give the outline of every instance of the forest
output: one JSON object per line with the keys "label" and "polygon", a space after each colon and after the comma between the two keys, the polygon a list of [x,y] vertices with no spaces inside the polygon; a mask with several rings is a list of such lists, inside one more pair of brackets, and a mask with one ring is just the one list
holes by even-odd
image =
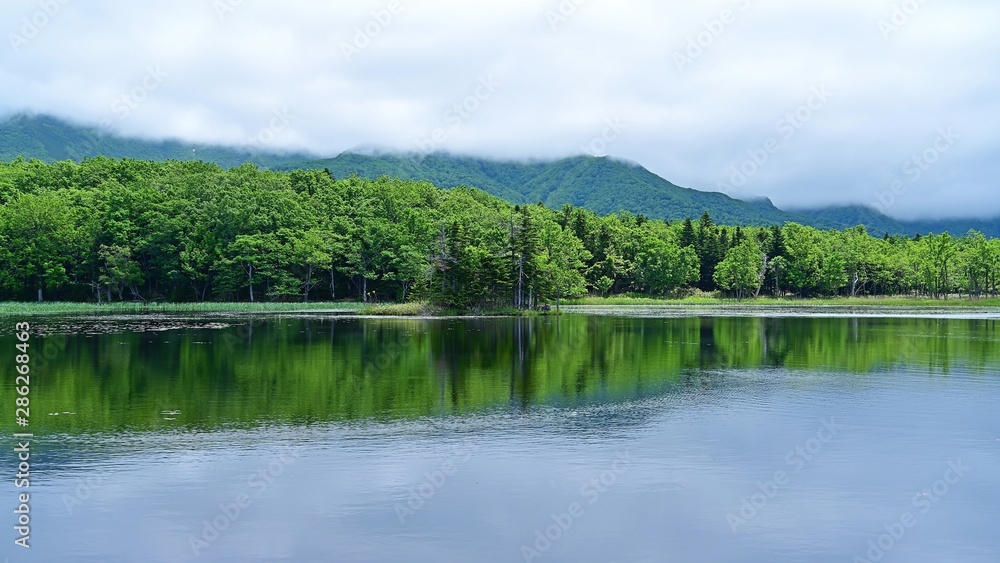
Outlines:
{"label": "forest", "polygon": [[909,237],[866,232],[863,227],[825,231],[794,223],[769,227],[715,225],[709,214],[672,223],[626,212],[602,216],[568,204],[557,210],[538,205],[513,205],[474,188],[440,189],[429,183],[393,179],[333,178],[327,170],[266,171],[249,164],[229,169],[203,162],[121,160],[97,157],[79,163],[18,160],[0,165],[0,300],[121,301],[295,301],[430,302],[443,307],[473,311],[535,308],[586,295],[680,296],[701,290],[743,299],[766,295],[798,297],[896,295],[978,298],[997,295],[1000,282],[1000,241],[973,231],[956,236],[945,233]]}

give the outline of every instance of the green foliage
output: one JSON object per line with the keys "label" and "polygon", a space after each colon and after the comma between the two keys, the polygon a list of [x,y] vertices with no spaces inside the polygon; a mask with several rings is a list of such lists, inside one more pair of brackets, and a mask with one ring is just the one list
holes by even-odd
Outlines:
{"label": "green foliage", "polygon": [[766,264],[766,259],[757,240],[751,238],[745,240],[728,252],[725,259],[718,264],[715,271],[714,277],[719,286],[736,294],[737,300],[751,294],[756,297],[763,284]]}
{"label": "green foliage", "polygon": [[721,289],[739,297],[790,293],[802,297],[908,294],[945,298],[960,292],[977,299],[997,295],[1000,265],[999,242],[974,231],[960,238],[933,234],[918,238],[869,236],[864,227],[829,232],[791,222],[780,228],[719,226],[707,212],[696,221],[668,222],[626,212],[604,216],[567,204],[557,211],[540,204],[514,205],[471,187],[442,190],[428,183],[384,177],[373,180],[352,176],[336,180],[323,171],[272,172],[248,164],[226,170],[204,162],[116,160],[96,157],[80,163],[23,161],[0,165],[0,299],[111,302],[300,301],[349,299],[373,304],[412,301],[460,311],[529,310],[587,295],[683,295],[696,287],[708,292]]}

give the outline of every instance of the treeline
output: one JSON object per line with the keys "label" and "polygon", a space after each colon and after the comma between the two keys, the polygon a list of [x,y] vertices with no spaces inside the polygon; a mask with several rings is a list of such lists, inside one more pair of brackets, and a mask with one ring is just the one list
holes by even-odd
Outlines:
{"label": "treeline", "polygon": [[826,296],[907,294],[940,297],[960,293],[973,297],[997,295],[1000,276],[1000,241],[972,232],[958,238],[947,235],[872,237],[862,227],[841,231],[822,231],[796,224],[768,228],[716,226],[707,213],[697,220],[670,223],[627,213],[604,216],[571,205],[555,211],[539,205],[514,206],[476,189],[440,190],[429,183],[384,178],[374,181],[353,177],[336,180],[324,171],[268,172],[249,165],[227,170],[201,162],[153,162],[96,158],[77,164],[17,160],[0,168],[0,299],[93,301],[318,300],[404,301],[416,298],[459,309],[528,308],[586,294],[678,295],[696,289],[742,297],[764,295]]}

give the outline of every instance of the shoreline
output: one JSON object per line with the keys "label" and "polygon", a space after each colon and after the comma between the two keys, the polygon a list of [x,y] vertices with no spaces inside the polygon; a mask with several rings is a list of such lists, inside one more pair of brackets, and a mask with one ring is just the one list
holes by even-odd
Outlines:
{"label": "shoreline", "polygon": [[0,317],[96,314],[142,315],[147,314],[283,314],[323,315],[328,314],[356,318],[531,318],[576,314],[606,316],[676,317],[681,316],[851,316],[908,317],[919,316],[963,318],[1000,318],[1000,299],[972,301],[965,299],[944,300],[901,298],[782,299],[766,298],[741,301],[701,297],[684,299],[591,298],[565,301],[560,311],[519,311],[511,308],[494,311],[462,312],[419,303],[366,305],[359,303],[225,303],[221,302],[201,303],[144,304],[122,303],[107,304],[54,302],[48,303],[0,303]]}

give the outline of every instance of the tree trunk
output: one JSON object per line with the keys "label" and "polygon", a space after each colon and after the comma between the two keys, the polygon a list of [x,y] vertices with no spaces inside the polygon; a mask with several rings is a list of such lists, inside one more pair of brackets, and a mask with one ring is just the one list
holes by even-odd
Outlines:
{"label": "tree trunk", "polygon": [[517,309],[524,309],[524,304],[523,279],[524,278],[523,257],[520,258],[518,269],[518,285],[516,305]]}
{"label": "tree trunk", "polygon": [[41,287],[39,287],[37,292],[38,302],[42,302],[43,300],[43,291]]}
{"label": "tree trunk", "polygon": [[757,278],[758,279],[757,286],[753,295],[754,299],[758,298],[762,289],[765,284],[766,280],[766,275],[768,267],[769,260],[766,254],[762,256],[763,260],[763,264],[761,269],[758,273]]}
{"label": "tree trunk", "polygon": [[330,273],[330,277],[331,301],[334,301],[336,299],[335,294],[335,267],[331,264]]}
{"label": "tree trunk", "polygon": [[308,304],[308,298],[311,287],[311,282],[313,267],[309,265],[307,272],[307,274],[304,286],[304,298],[303,302]]}

